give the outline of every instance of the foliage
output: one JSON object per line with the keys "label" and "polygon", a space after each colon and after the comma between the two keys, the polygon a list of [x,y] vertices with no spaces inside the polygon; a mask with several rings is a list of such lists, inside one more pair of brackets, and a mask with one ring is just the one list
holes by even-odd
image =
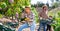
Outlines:
{"label": "foliage", "polygon": [[42,7],[44,4],[45,3],[37,2],[36,6],[37,5],[39,6],[37,7]]}
{"label": "foliage", "polygon": [[56,18],[57,25],[56,23],[55,26],[55,31],[59,31],[60,29],[60,18]]}
{"label": "foliage", "polygon": [[[45,4],[43,2],[39,2],[39,0],[37,3],[33,5],[33,4],[30,6],[35,7],[41,7]],[[47,1],[46,5],[49,7],[49,3]]]}
{"label": "foliage", "polygon": [[1,2],[0,5],[1,9],[2,8],[8,7],[7,6],[5,2]]}
{"label": "foliage", "polygon": [[38,15],[38,13],[34,7],[32,7],[32,11],[35,15],[35,20],[37,24],[38,22],[38,18],[39,20]]}
{"label": "foliage", "polygon": [[57,0],[55,1],[60,1],[58,0]]}
{"label": "foliage", "polygon": [[54,19],[55,23],[50,25],[55,26],[54,30],[57,31],[59,31],[60,30],[59,26],[60,28],[60,11],[58,9],[55,13],[52,11],[49,12],[49,16],[50,15],[54,17],[53,21]]}
{"label": "foliage", "polygon": [[55,6],[55,8],[59,6],[60,5],[56,2],[52,4],[54,5],[52,6]]}
{"label": "foliage", "polygon": [[59,26],[55,28],[55,31],[60,31],[60,26]]}
{"label": "foliage", "polygon": [[[17,11],[20,15],[20,12],[22,12],[22,9],[20,8],[25,8],[22,6],[29,6],[30,4],[30,0],[1,0],[0,3],[0,8],[2,8],[0,12],[9,17],[12,16],[12,17],[16,15],[15,14]],[[7,8],[7,9],[6,10],[6,8]]]}
{"label": "foliage", "polygon": [[45,4],[43,3],[38,1],[37,4],[32,5],[32,6],[37,7],[41,7]]}
{"label": "foliage", "polygon": [[11,8],[9,8],[5,14],[5,15],[10,17],[12,14]]}
{"label": "foliage", "polygon": [[60,12],[58,12],[58,16],[60,17]]}
{"label": "foliage", "polygon": [[4,17],[2,16],[4,15],[0,14],[0,18]]}

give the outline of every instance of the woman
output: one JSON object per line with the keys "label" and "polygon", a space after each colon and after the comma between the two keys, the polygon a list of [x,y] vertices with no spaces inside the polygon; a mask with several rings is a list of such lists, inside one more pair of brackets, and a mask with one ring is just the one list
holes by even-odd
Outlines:
{"label": "woman", "polygon": [[33,31],[35,30],[35,25],[34,18],[34,14],[31,12],[30,7],[25,7],[25,8],[24,12],[23,12],[21,17],[26,19],[24,20],[25,22],[26,23],[22,25],[18,30],[19,31],[21,31],[26,28],[30,27],[30,30]]}
{"label": "woman", "polygon": [[38,31],[41,31],[42,25],[44,29],[44,31],[46,31],[46,26],[47,26],[46,22],[47,24],[48,14],[48,9],[47,5],[43,5],[45,6],[42,6],[42,10],[39,14],[40,19],[40,23]]}

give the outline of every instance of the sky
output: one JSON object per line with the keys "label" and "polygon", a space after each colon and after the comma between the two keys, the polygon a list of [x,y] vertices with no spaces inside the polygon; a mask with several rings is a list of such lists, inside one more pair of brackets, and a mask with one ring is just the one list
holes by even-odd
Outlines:
{"label": "sky", "polygon": [[36,1],[44,2],[42,3],[47,3],[47,1],[50,3],[52,2],[50,0],[31,0],[31,4],[34,4],[38,2]]}
{"label": "sky", "polygon": [[31,4],[36,4],[38,2],[36,1],[42,2],[46,4],[48,2],[50,6],[52,2],[49,0],[31,0]]}

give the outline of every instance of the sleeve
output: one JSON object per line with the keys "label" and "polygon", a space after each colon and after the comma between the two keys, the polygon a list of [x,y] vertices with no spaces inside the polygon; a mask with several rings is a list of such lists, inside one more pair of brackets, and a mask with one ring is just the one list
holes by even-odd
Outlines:
{"label": "sleeve", "polygon": [[23,21],[24,21],[25,17],[24,18],[24,13],[22,13],[21,16],[20,20]]}
{"label": "sleeve", "polygon": [[21,18],[24,18],[24,13],[22,13],[21,16]]}

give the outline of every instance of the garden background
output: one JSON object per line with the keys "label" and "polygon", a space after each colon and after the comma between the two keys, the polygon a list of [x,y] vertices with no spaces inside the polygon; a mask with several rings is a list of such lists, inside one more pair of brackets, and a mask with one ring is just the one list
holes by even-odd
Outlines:
{"label": "garden background", "polygon": [[[31,0],[0,0],[0,22],[1,20],[0,24],[1,22],[4,23],[5,23],[5,19],[6,20],[10,21],[11,19],[13,21],[15,17],[16,11],[17,11],[19,15],[19,20],[21,15],[21,14],[25,6],[30,6],[32,11],[35,15],[36,24],[39,23],[39,19],[38,14],[41,10],[41,9],[44,4],[43,2],[39,2],[39,1],[35,4],[31,4]],[[46,4],[48,7],[48,11],[49,9],[48,15],[54,16],[53,17],[53,19],[55,23],[50,25],[55,26],[54,29],[56,31],[60,31],[60,0],[56,0],[56,2],[53,1],[55,0],[50,0],[52,3],[50,7],[48,1]],[[2,22],[3,20],[4,22]],[[4,26],[3,24],[2,26]],[[0,26],[1,27],[1,24]],[[0,28],[1,29],[3,28]]]}

